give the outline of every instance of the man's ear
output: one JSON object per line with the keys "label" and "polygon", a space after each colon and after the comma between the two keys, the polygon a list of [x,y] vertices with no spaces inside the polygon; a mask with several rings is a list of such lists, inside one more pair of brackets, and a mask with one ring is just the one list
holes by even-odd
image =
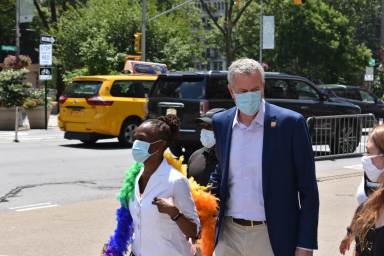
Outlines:
{"label": "man's ear", "polygon": [[228,83],[227,88],[233,100],[235,100],[235,96],[232,90],[232,87],[230,83],[229,85]]}

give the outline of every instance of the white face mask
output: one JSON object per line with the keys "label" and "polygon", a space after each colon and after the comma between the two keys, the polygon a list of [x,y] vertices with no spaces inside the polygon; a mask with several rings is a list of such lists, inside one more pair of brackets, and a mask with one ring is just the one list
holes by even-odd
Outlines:
{"label": "white face mask", "polygon": [[214,135],[214,132],[209,130],[203,129],[201,130],[200,139],[201,143],[204,147],[208,148],[212,148],[216,143]]}
{"label": "white face mask", "polygon": [[377,182],[380,176],[383,172],[384,171],[379,169],[373,164],[372,159],[372,158],[378,156],[376,155],[371,155],[369,156],[363,156],[361,160],[363,167],[363,169],[368,178],[371,182]]}

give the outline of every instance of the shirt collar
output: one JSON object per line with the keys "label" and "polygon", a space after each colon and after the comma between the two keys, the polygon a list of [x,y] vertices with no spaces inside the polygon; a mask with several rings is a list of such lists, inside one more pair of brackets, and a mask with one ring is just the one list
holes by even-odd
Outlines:
{"label": "shirt collar", "polygon": [[236,126],[238,126],[242,128],[247,128],[252,127],[256,124],[259,126],[263,127],[264,125],[265,107],[265,101],[266,100],[262,99],[260,104],[260,108],[255,118],[254,118],[249,126],[244,125],[246,124],[241,123],[239,119],[238,118],[239,109],[236,110],[236,112],[232,127],[233,128]]}

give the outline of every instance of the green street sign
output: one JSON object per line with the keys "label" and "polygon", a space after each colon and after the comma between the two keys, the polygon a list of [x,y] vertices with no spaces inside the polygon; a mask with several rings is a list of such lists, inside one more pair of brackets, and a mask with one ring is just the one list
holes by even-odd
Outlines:
{"label": "green street sign", "polygon": [[11,51],[15,52],[16,50],[16,46],[10,45],[1,45],[1,50],[4,51]]}
{"label": "green street sign", "polygon": [[368,61],[369,66],[375,66],[376,63],[375,59],[371,58],[370,57],[369,63]]}

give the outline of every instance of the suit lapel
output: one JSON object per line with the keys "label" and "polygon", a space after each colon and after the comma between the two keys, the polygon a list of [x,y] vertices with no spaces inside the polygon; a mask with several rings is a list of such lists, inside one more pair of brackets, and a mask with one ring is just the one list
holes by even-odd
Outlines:
{"label": "suit lapel", "polygon": [[275,135],[274,131],[277,127],[277,120],[275,115],[273,115],[270,104],[266,102],[265,105],[264,128],[263,140],[262,163],[262,175],[263,191],[264,201],[266,201],[268,196],[268,189],[271,171],[270,172],[271,166],[270,166],[273,161],[273,147],[275,144],[275,140],[274,142]]}
{"label": "suit lapel", "polygon": [[226,126],[224,130],[225,131],[225,142],[223,145],[223,149],[224,163],[223,170],[224,170],[222,179],[225,181],[221,184],[226,187],[227,187],[227,179],[229,171],[230,150],[232,134],[233,122],[236,114],[237,108],[235,107],[234,109],[227,114],[224,123]]}

